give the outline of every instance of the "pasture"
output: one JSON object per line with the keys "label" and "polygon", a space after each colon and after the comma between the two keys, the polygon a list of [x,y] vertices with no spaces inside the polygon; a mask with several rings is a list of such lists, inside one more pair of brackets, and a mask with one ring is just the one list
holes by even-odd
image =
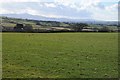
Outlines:
{"label": "pasture", "polygon": [[3,36],[2,49],[2,54],[3,74],[3,78],[54,78],[114,78],[118,77],[118,34],[116,33],[3,33],[2,36]]}

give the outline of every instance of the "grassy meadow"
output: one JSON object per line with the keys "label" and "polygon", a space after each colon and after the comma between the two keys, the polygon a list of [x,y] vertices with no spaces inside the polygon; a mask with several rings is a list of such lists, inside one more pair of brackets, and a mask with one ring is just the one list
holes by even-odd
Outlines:
{"label": "grassy meadow", "polygon": [[118,34],[116,33],[4,33],[2,34],[3,38],[2,49],[2,53],[3,59],[2,57],[3,67],[3,78],[39,78],[37,77],[44,78],[114,78],[118,77]]}

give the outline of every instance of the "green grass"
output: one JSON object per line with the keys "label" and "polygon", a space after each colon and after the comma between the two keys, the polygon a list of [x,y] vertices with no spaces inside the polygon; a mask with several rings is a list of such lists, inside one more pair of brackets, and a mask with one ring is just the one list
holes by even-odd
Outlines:
{"label": "green grass", "polygon": [[3,54],[2,52],[3,58],[3,78],[9,78],[7,77],[16,78],[23,78],[21,77],[30,78],[38,78],[36,77],[45,78],[114,78],[118,77],[118,44],[117,42],[118,38],[117,33],[3,33]]}
{"label": "green grass", "polygon": [[9,27],[15,27],[16,24],[12,23],[2,23],[2,26]]}

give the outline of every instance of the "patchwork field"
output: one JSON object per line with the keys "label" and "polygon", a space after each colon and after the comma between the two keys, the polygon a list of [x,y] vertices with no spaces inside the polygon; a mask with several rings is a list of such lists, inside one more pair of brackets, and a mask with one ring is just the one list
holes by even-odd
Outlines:
{"label": "patchwork field", "polygon": [[39,78],[37,77],[44,78],[110,78],[114,78],[118,77],[118,37],[117,33],[3,33],[3,48],[2,46],[3,54],[2,52],[3,60],[3,78],[31,78]]}

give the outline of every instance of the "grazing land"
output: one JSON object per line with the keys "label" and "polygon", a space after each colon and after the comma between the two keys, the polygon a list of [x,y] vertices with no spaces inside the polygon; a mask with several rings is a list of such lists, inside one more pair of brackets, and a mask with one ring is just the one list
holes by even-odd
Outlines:
{"label": "grazing land", "polygon": [[0,16],[1,20],[2,18],[2,23],[0,23],[0,26],[2,26],[1,29],[2,27],[2,32],[28,32],[39,33],[48,32],[46,33],[50,32],[48,33],[57,32],[119,32],[119,29],[117,23],[119,22],[114,21],[116,22],[112,21],[104,22],[105,21],[101,22],[96,22],[96,23],[94,22],[92,23],[88,21],[89,22],[68,22],[70,21],[66,22],[52,21],[33,20],[29,19],[13,18]]}
{"label": "grazing land", "polygon": [[3,54],[2,52],[3,58],[3,78],[9,78],[7,77],[16,78],[39,78],[37,77],[44,78],[114,78],[118,77],[118,42],[118,34],[116,33],[3,33]]}

